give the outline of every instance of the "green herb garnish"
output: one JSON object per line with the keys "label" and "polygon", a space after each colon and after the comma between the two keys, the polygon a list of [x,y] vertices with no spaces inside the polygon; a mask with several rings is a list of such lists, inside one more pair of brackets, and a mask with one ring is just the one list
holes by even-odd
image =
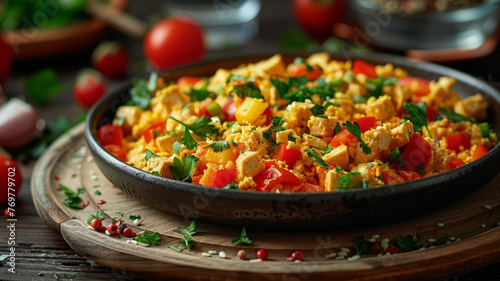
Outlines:
{"label": "green herb garnish", "polygon": [[420,131],[424,126],[428,132],[430,137],[432,138],[431,132],[430,131],[427,125],[427,106],[425,102],[422,102],[417,104],[411,103],[404,103],[404,107],[405,109],[408,113],[410,120],[414,126],[415,131]]}
{"label": "green herb garnish", "polygon": [[139,215],[129,215],[129,219],[133,221],[137,219],[140,220],[141,218],[141,216]]}
{"label": "green herb garnish", "polygon": [[224,186],[223,189],[225,189],[238,190],[239,188],[238,189],[238,184],[233,182],[234,183],[229,183]]}
{"label": "green herb garnish", "polygon": [[477,123],[477,122],[468,117],[457,113],[452,109],[450,108],[446,109],[442,107],[439,107],[438,110],[441,115],[445,116],[448,120],[449,121],[454,123],[459,122],[464,122]]}
{"label": "green herb garnish", "polygon": [[[221,151],[235,147],[239,144],[233,141],[217,141],[203,147],[204,148],[212,148],[215,153],[221,152]],[[232,147],[231,146],[232,144]]]}
{"label": "green herb garnish", "polygon": [[148,161],[152,158],[150,157],[160,157],[160,156],[152,152],[147,149],[146,150],[145,160]]}
{"label": "green herb garnish", "polygon": [[136,106],[144,110],[149,107],[151,99],[153,95],[154,90],[156,89],[157,85],[158,74],[156,72],[152,72],[147,83],[145,79],[139,79],[133,81],[133,88],[129,89],[130,97],[130,101],[126,104]]}
{"label": "green herb garnish", "polygon": [[219,136],[219,131],[215,126],[211,124],[211,119],[206,118],[206,116],[202,116],[192,123],[190,124],[186,124],[179,120],[169,115],[169,118],[179,123],[185,127],[184,133],[181,139],[181,143],[185,145],[188,150],[192,150],[198,146],[198,143],[194,139],[191,134],[191,132],[195,134],[204,139],[205,139],[212,135]]}
{"label": "green herb garnish", "polygon": [[412,251],[417,250],[423,246],[419,245],[418,246],[419,239],[420,241],[419,235],[410,235],[404,236],[400,234],[396,237],[395,241],[398,247],[404,252],[408,252]]}
{"label": "green herb garnish", "polygon": [[188,154],[184,154],[182,158],[182,163],[176,156],[173,161],[174,166],[169,166],[169,168],[174,178],[174,179],[182,181],[190,181],[193,172],[197,161],[199,160],[199,158],[193,155]]}
{"label": "green herb garnish", "polygon": [[362,140],[361,135],[361,130],[359,124],[356,122],[353,124],[348,121],[346,121],[346,122],[342,124],[351,134],[355,136],[355,137],[359,142],[362,149],[364,153],[368,155],[371,154],[371,150],[369,146]]}
{"label": "green herb garnish", "polygon": [[61,184],[59,184],[59,188],[64,191],[64,192],[67,197],[68,198],[63,201],[63,204],[71,208],[76,209],[82,209],[84,208],[80,205],[81,199],[79,195],[85,192],[85,188],[78,188],[76,193],[67,187]]}
{"label": "green herb garnish", "polygon": [[97,219],[101,220],[101,221],[105,219],[102,214],[101,210],[97,210],[97,211],[96,215],[92,215],[88,218],[86,222],[89,226],[90,224],[93,219]]}
{"label": "green herb garnish", "polygon": [[355,172],[349,171],[347,174],[341,177],[337,180],[337,183],[341,186],[339,187],[338,187],[334,190],[348,190],[349,188],[349,183],[351,175],[358,175],[362,173],[358,172]]}
{"label": "green herb garnish", "polygon": [[250,245],[253,243],[247,235],[245,227],[243,227],[241,232],[240,236],[236,238],[231,240],[231,244],[236,245],[240,245],[244,244],[246,245]]}
{"label": "green herb garnish", "polygon": [[153,245],[157,244],[157,243],[159,239],[159,233],[157,232],[145,232],[138,236],[133,239],[139,242],[148,244]]}
{"label": "green herb garnish", "polygon": [[398,148],[395,148],[392,152],[388,159],[388,162],[395,164],[399,166],[399,168],[405,167],[406,165],[406,159],[401,156],[401,153],[400,153]]}
{"label": "green herb garnish", "polygon": [[312,149],[311,149],[306,152],[307,154],[307,155],[311,161],[316,162],[322,167],[328,169],[331,167]]}
{"label": "green herb garnish", "polygon": [[370,242],[367,240],[365,240],[364,236],[360,235],[361,236],[356,236],[355,240],[355,244],[353,247],[353,248],[358,256],[359,255],[366,253],[370,253],[371,251],[371,249],[374,244],[375,243]]}

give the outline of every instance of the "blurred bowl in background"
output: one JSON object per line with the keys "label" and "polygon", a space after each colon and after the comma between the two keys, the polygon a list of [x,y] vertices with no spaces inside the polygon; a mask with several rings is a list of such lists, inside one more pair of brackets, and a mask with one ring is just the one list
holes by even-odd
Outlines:
{"label": "blurred bowl in background", "polygon": [[412,49],[425,50],[450,49],[474,49],[480,47],[488,37],[495,33],[500,21],[500,0],[484,0],[477,4],[441,11],[434,10],[411,14],[397,13],[392,13],[378,5],[376,0],[349,0],[350,9],[363,35],[356,37],[366,45],[372,45],[395,50],[408,50]]}

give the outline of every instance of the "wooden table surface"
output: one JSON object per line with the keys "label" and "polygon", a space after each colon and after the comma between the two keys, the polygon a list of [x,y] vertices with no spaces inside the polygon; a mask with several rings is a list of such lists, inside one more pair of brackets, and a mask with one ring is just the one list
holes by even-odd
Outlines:
{"label": "wooden table surface", "polygon": [[[29,161],[22,164],[22,169],[24,181],[23,186],[16,200],[16,212],[18,220],[16,224],[16,274],[8,274],[6,265],[0,266],[0,280],[55,280],[54,274],[67,273],[75,275],[74,280],[142,280],[99,265],[75,253],[58,234],[49,229],[39,217],[33,204],[29,188],[31,171],[35,161]],[[289,1],[281,0],[265,0],[263,4],[260,21],[261,27],[259,33],[255,39],[246,46],[236,50],[210,52],[209,58],[266,52],[271,53],[279,51],[278,46],[279,35],[284,31],[296,25],[292,17]],[[51,67],[57,70],[62,80],[69,83],[79,69],[90,66],[90,50],[68,58],[64,58],[17,63],[14,67],[12,77],[6,85],[5,90],[8,97],[25,95],[20,85],[20,78],[33,73],[45,67]],[[500,72],[497,67],[500,63],[500,47],[493,54],[487,57],[478,59],[445,63],[445,65],[464,71],[487,82],[500,89]],[[67,91],[52,99],[49,106],[37,109],[39,117],[49,120],[58,116],[77,117],[83,110],[74,105],[71,91]],[[455,277],[447,280],[463,281],[468,280],[500,280],[500,262],[482,269]],[[140,68],[142,59],[141,44],[115,32],[111,32],[108,39],[119,39],[125,43],[132,55],[131,76],[139,72],[134,70]],[[129,11],[140,18],[157,12],[160,0],[153,1],[149,0],[145,6],[143,1],[131,0]],[[7,243],[8,235],[6,230],[7,221],[3,218],[0,222],[0,255],[8,253],[10,247]],[[107,86],[111,88],[120,81],[107,81]],[[6,207],[2,205],[2,210]]]}

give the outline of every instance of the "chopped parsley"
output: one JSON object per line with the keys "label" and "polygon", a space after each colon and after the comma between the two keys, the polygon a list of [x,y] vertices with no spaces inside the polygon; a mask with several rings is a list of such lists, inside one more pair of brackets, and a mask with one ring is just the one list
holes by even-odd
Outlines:
{"label": "chopped parsley", "polygon": [[92,215],[88,218],[86,222],[89,226],[90,224],[93,219],[97,219],[101,220],[101,221],[105,219],[102,214],[101,210],[97,210],[97,211],[96,215]]}
{"label": "chopped parsley", "polygon": [[294,136],[293,138],[293,133],[291,132],[287,135],[288,141],[295,142],[296,142],[296,138]]}
{"label": "chopped parsley", "polygon": [[427,106],[425,102],[422,102],[417,104],[411,103],[404,103],[404,107],[405,109],[408,113],[410,120],[414,126],[415,131],[419,131],[424,127],[426,128],[428,132],[430,137],[432,138],[431,132],[430,131],[427,125]]}
{"label": "chopped parsley", "polygon": [[395,148],[392,152],[388,159],[388,162],[391,163],[398,165],[399,168],[405,167],[406,165],[406,159],[401,156],[401,153],[400,153],[398,148]]}
{"label": "chopped parsley", "polygon": [[67,197],[68,198],[63,201],[63,204],[71,208],[76,209],[82,209],[84,208],[80,205],[81,199],[79,195],[85,192],[85,188],[77,188],[77,192],[75,192],[71,190],[67,187],[61,184],[59,184],[59,188],[64,192]]}
{"label": "chopped parsley", "polygon": [[394,85],[398,80],[397,78],[393,77],[384,78],[382,77],[377,77],[379,78],[372,79],[368,79],[365,85],[366,89],[370,91],[370,93],[366,95],[360,96],[355,96],[353,100],[355,103],[362,102],[366,102],[369,98],[373,97],[378,98],[383,94],[383,87],[385,86]]}
{"label": "chopped parsley", "polygon": [[129,92],[130,94],[130,99],[127,105],[131,105],[136,106],[144,110],[149,107],[150,103],[153,93],[157,86],[158,73],[152,72],[147,83],[145,79],[139,79],[133,81],[133,88],[131,88]]}
{"label": "chopped parsley", "polygon": [[279,142],[277,143],[275,143],[271,149],[273,150],[283,144],[284,143]]}
{"label": "chopped parsley", "polygon": [[243,227],[241,232],[240,236],[236,238],[231,240],[231,244],[236,245],[240,245],[244,244],[247,245],[251,245],[253,242],[247,235],[245,227]]}
{"label": "chopped parsley", "polygon": [[349,171],[347,174],[341,177],[337,180],[337,183],[341,186],[339,187],[338,187],[334,190],[348,190],[349,188],[349,183],[351,175],[358,175],[362,173],[358,172],[353,172]]}
{"label": "chopped parsley", "polygon": [[137,219],[140,220],[141,218],[141,216],[139,215],[129,215],[129,219],[133,221]]}
{"label": "chopped parsley", "polygon": [[412,251],[417,250],[422,247],[422,246],[418,244],[418,243],[420,239],[419,235],[410,235],[404,236],[400,234],[396,237],[395,241],[398,247],[404,252],[408,252]]}
{"label": "chopped parsley", "polygon": [[314,146],[313,144],[312,148],[313,147],[321,151],[322,151],[322,155],[325,155],[329,153],[333,150],[330,143],[329,143],[327,147]]}
{"label": "chopped parsley", "polygon": [[[259,99],[264,99],[259,88],[252,82],[256,80],[252,77],[248,77],[241,75],[234,74],[230,74],[226,82],[227,83],[229,83],[232,79],[233,83],[233,89],[232,93],[234,93],[239,97],[243,98],[248,97]],[[247,83],[239,83],[237,84],[233,82],[236,81],[242,81]]]}
{"label": "chopped parsley", "polygon": [[327,119],[329,117],[324,116],[325,110],[326,109],[322,106],[317,104],[310,108],[310,110],[314,116]]}
{"label": "chopped parsley", "polygon": [[102,194],[99,190],[95,190],[94,194],[98,196],[102,195]]}
{"label": "chopped parsley", "polygon": [[188,93],[189,98],[190,96],[191,102],[198,101],[202,101],[208,98],[215,99],[217,96],[218,95],[205,89],[197,89],[191,88],[190,93]]}
{"label": "chopped parsley", "polygon": [[450,108],[446,109],[442,107],[439,107],[438,110],[441,115],[445,116],[448,120],[449,121],[453,123],[460,122],[464,122],[477,123],[477,122],[468,117],[457,113],[452,109]]}
{"label": "chopped parsley", "polygon": [[204,139],[208,138],[208,137],[213,135],[217,137],[219,133],[218,129],[214,125],[210,124],[213,121],[205,116],[199,118],[191,124],[186,124],[179,120],[169,115],[169,118],[179,123],[185,127],[184,133],[181,139],[181,143],[185,145],[188,150],[192,150],[198,146],[198,143],[194,139],[191,134],[191,132],[195,134]]}
{"label": "chopped parsley", "polygon": [[158,240],[159,240],[159,233],[157,232],[144,232],[139,236],[138,236],[133,239],[139,242],[148,244],[153,245],[157,244]]}
{"label": "chopped parsley", "polygon": [[224,186],[223,189],[227,189],[238,190],[239,188],[238,189],[238,184],[233,182],[234,183],[229,183]]}
{"label": "chopped parsley", "polygon": [[153,157],[160,157],[160,156],[154,153],[147,149],[146,150],[145,160],[148,161]]}
{"label": "chopped parsley", "polygon": [[420,161],[417,165],[417,173],[421,174],[425,174],[424,168],[424,164],[421,162]]}
{"label": "chopped parsley", "polygon": [[227,149],[230,149],[232,144],[232,147],[235,147],[239,144],[233,141],[217,141],[203,147],[204,148],[212,148],[212,150],[216,153],[220,152]]}
{"label": "chopped parsley", "polygon": [[[196,225],[195,220],[192,220],[189,226],[184,229],[177,229],[173,230],[173,231],[183,235],[184,236],[179,243],[183,243],[185,245],[186,249],[191,249],[192,247],[196,242],[192,240],[192,236],[196,234]],[[179,252],[183,251],[182,250],[176,247],[172,246],[169,247]]]}
{"label": "chopped parsley", "polygon": [[184,154],[182,158],[182,163],[176,156],[173,161],[174,166],[169,166],[169,168],[174,178],[174,179],[182,181],[190,181],[191,179],[192,174],[197,161],[199,160],[199,158],[193,155],[188,154]]}
{"label": "chopped parsley", "polygon": [[479,123],[478,125],[480,129],[482,137],[485,138],[490,138],[490,134],[496,135],[496,132],[491,128],[491,124],[489,124],[486,122],[481,122],[483,123]]}
{"label": "chopped parsley", "polygon": [[358,256],[359,255],[372,252],[371,251],[372,246],[373,248],[374,243],[369,241],[365,239],[363,235],[360,235],[355,237],[355,244],[353,247],[353,248]]}
{"label": "chopped parsley", "polygon": [[361,135],[361,130],[359,124],[356,122],[353,124],[348,121],[346,121],[346,122],[342,124],[359,142],[362,149],[364,153],[368,155],[371,154],[371,150],[369,146],[362,140]]}
{"label": "chopped parsley", "polygon": [[307,155],[311,161],[316,162],[322,167],[328,169],[331,167],[312,149],[311,149],[306,152],[307,154]]}

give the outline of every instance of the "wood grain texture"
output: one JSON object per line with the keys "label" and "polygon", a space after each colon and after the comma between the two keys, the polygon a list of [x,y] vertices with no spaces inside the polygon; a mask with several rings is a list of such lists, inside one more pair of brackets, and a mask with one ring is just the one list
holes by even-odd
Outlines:
{"label": "wood grain texture", "polygon": [[[190,280],[317,280],[321,279],[352,280],[430,280],[444,278],[486,266],[500,260],[500,228],[493,227],[500,221],[500,203],[496,200],[500,195],[498,184],[500,175],[477,192],[455,204],[441,209],[432,214],[425,214],[415,219],[367,228],[326,231],[272,231],[253,228],[246,230],[255,244],[248,246],[234,246],[229,242],[240,234],[241,228],[215,225],[197,221],[197,234],[192,238],[197,242],[191,250],[185,250],[180,253],[172,250],[169,246],[183,247],[178,243],[183,236],[171,230],[187,227],[188,223],[184,218],[153,209],[127,196],[107,181],[86,153],[79,161],[75,154],[81,156],[85,146],[82,136],[83,127],[79,126],[71,133],[75,137],[61,140],[50,149],[58,152],[44,155],[34,171],[46,170],[46,178],[34,177],[32,188],[37,194],[45,192],[47,201],[39,200],[38,205],[48,204],[60,211],[40,215],[49,224],[60,224],[61,235],[76,252],[103,265],[144,278],[159,280],[171,279]],[[398,234],[408,235],[420,234],[422,246],[429,244],[428,239],[437,239],[447,234],[461,240],[434,248],[388,256],[365,255],[357,260],[334,260],[325,258],[328,253],[337,252],[343,247],[353,248],[355,236],[362,235],[369,238],[378,233],[377,244],[384,238],[389,238],[392,244]],[[158,245],[147,247],[129,244],[126,237],[112,237],[86,228],[86,219],[98,209],[102,210],[105,216],[103,223],[107,225],[120,217],[116,212],[123,212],[123,221],[137,233],[144,231],[160,232],[160,238]],[[89,200],[91,204],[83,210],[75,210],[62,205],[64,194],[55,188],[60,183],[74,189],[84,186],[87,192],[82,195],[83,201]],[[260,247],[269,250],[269,261],[253,263],[237,259],[237,252],[243,248],[252,256]],[[284,261],[290,250],[301,250],[306,258],[300,264]],[[211,250],[227,252],[228,258],[202,257],[202,253]],[[134,226],[128,218],[129,215],[140,215],[144,220],[140,226]],[[57,165],[44,166],[55,161]],[[101,199],[105,200],[104,204],[96,203]],[[485,205],[491,206],[491,210],[485,209]],[[38,207],[42,212],[48,208]]]}

